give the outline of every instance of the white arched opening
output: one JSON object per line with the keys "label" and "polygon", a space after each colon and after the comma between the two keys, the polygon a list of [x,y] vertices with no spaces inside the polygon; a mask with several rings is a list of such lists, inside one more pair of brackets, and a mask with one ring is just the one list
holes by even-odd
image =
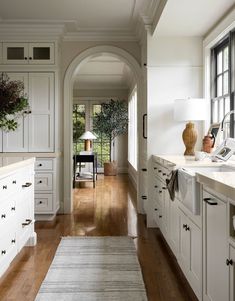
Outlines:
{"label": "white arched opening", "polygon": [[72,61],[67,70],[65,74],[64,83],[64,168],[63,172],[64,178],[64,213],[71,213],[73,209],[72,190],[72,177],[73,173],[72,162],[72,114],[73,94],[74,74],[78,71],[82,64],[84,64],[93,56],[104,53],[113,55],[118,57],[129,66],[133,73],[134,74],[138,89],[138,94],[140,97],[142,89],[140,88],[142,83],[141,78],[141,68],[139,64],[133,56],[126,51],[120,48],[113,46],[95,46],[84,51],[80,54]]}

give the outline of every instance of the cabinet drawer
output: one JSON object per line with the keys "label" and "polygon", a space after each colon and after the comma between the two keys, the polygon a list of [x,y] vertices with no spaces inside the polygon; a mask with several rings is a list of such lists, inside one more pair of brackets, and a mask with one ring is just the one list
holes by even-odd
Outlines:
{"label": "cabinet drawer", "polygon": [[53,159],[37,159],[35,163],[35,169],[36,171],[41,170],[53,170]]}
{"label": "cabinet drawer", "polygon": [[[0,237],[0,263],[7,260],[11,261],[11,260],[14,256],[16,253],[16,235],[15,231],[11,231],[11,232],[4,235]],[[15,249],[13,256],[11,255],[12,251],[12,249]],[[9,257],[10,255],[10,259]]]}
{"label": "cabinet drawer", "polygon": [[52,211],[53,207],[52,200],[53,195],[51,194],[35,194],[35,213],[47,212]]}
{"label": "cabinet drawer", "polygon": [[37,173],[35,176],[35,190],[38,191],[49,191],[53,189],[53,174],[51,173]]}
{"label": "cabinet drawer", "polygon": [[19,180],[17,176],[18,175],[13,175],[1,179],[0,182],[0,200],[1,200],[13,193],[17,191],[17,188],[19,188]]}
{"label": "cabinet drawer", "polygon": [[9,196],[9,198],[4,201],[0,203],[0,230],[2,226],[4,231],[4,227],[6,227],[8,221],[14,214],[15,216],[16,208],[16,203],[15,196]]}

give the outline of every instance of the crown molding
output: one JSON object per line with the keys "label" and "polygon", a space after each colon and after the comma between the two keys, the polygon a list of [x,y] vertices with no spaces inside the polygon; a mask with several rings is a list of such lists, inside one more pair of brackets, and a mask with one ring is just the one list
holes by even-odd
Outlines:
{"label": "crown molding", "polygon": [[102,30],[90,31],[85,31],[79,30],[81,31],[73,32],[67,32],[63,37],[63,41],[67,41],[71,42],[76,41],[131,41],[135,42],[138,41],[138,38],[133,31],[121,31],[117,30],[109,31],[111,30],[106,31]]}
{"label": "crown molding", "polygon": [[25,41],[29,40],[34,40],[35,38],[38,40],[53,39],[57,40],[61,38],[64,34],[65,30],[65,28],[64,24],[44,24],[26,23],[22,24],[16,23],[6,23],[0,22],[0,38],[3,40],[15,40],[13,41],[21,40],[25,40]]}

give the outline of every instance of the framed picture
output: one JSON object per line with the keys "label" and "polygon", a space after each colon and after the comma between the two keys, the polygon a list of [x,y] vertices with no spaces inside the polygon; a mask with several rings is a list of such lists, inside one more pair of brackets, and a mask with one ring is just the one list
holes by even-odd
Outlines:
{"label": "framed picture", "polygon": [[235,139],[229,138],[228,138],[214,151],[213,156],[224,161],[226,161],[234,154],[235,148]]}

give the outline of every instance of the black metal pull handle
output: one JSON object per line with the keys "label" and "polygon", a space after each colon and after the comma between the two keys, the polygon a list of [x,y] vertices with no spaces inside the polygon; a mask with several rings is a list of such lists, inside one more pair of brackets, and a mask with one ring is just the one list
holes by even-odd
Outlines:
{"label": "black metal pull handle", "polygon": [[6,250],[2,250],[1,252],[2,256],[4,254],[6,254]]}
{"label": "black metal pull handle", "polygon": [[146,122],[147,114],[143,114],[143,138],[146,139],[147,139],[146,130],[146,124],[145,126]]}
{"label": "black metal pull handle", "polygon": [[215,201],[215,199],[211,198],[205,198],[203,199],[207,204],[212,205],[218,205],[218,203],[219,202]]}
{"label": "black metal pull handle", "polygon": [[16,241],[17,240],[13,239],[12,238],[11,243],[16,243]]}
{"label": "black metal pull handle", "polygon": [[158,186],[156,185],[153,187],[158,188]]}
{"label": "black metal pull handle", "polygon": [[158,209],[156,208],[153,210],[158,211]]}
{"label": "black metal pull handle", "polygon": [[40,163],[37,165],[40,167],[43,165]]}
{"label": "black metal pull handle", "polygon": [[163,176],[166,176],[166,173],[163,173]]}
{"label": "black metal pull handle", "polygon": [[31,224],[32,222],[32,220],[30,219],[26,219],[26,222],[22,223],[22,225],[23,227]]}
{"label": "black metal pull handle", "polygon": [[2,214],[1,217],[2,218],[6,218],[6,214]]}
{"label": "black metal pull handle", "polygon": [[15,211],[15,207],[13,207],[12,206],[11,211]]}
{"label": "black metal pull handle", "polygon": [[21,186],[24,188],[26,188],[31,186],[33,184],[29,182],[27,182]]}
{"label": "black metal pull handle", "polygon": [[168,189],[166,187],[162,187],[163,191],[164,190]]}
{"label": "black metal pull handle", "polygon": [[14,180],[13,179],[12,184],[16,184],[16,180]]}
{"label": "black metal pull handle", "polygon": [[161,171],[163,170],[158,170],[159,173],[163,172]]}
{"label": "black metal pull handle", "polygon": [[183,228],[186,229],[187,225],[188,224],[183,224]]}
{"label": "black metal pull handle", "polygon": [[190,227],[187,225],[185,229],[186,231],[190,231]]}
{"label": "black metal pull handle", "polygon": [[140,170],[144,171],[147,171],[147,168],[143,168]]}
{"label": "black metal pull handle", "polygon": [[3,185],[2,189],[3,187],[3,189],[7,189],[7,185]]}
{"label": "black metal pull handle", "polygon": [[162,218],[162,215],[159,215],[159,218]]}
{"label": "black metal pull handle", "polygon": [[141,198],[146,200],[147,198],[147,196],[142,196]]}
{"label": "black metal pull handle", "polygon": [[226,259],[226,264],[227,266],[232,265],[233,265],[233,260],[231,259]]}
{"label": "black metal pull handle", "polygon": [[159,191],[160,195],[162,192],[160,189]]}
{"label": "black metal pull handle", "polygon": [[154,170],[157,170],[157,167],[154,167]]}

